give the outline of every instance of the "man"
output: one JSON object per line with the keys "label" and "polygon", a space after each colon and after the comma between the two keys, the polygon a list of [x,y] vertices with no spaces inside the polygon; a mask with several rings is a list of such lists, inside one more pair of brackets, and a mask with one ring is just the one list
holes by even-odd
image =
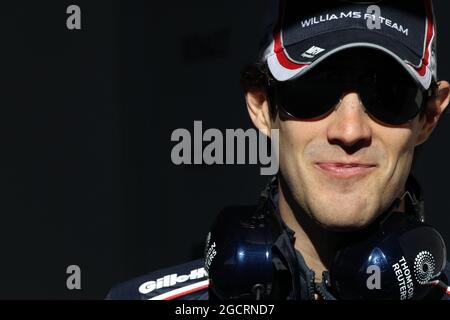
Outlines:
{"label": "man", "polygon": [[[270,136],[275,128],[279,134],[279,174],[269,185],[267,199],[273,206],[270,215],[277,215],[281,220],[282,230],[274,242],[278,244],[282,236],[288,237],[293,249],[277,247],[282,251],[292,251],[296,261],[298,273],[277,277],[279,292],[276,297],[282,299],[331,299],[347,297],[330,288],[328,273],[338,252],[350,237],[356,242],[354,235],[377,227],[379,220],[394,213],[417,216],[418,221],[424,216],[419,187],[410,173],[415,149],[429,138],[450,101],[450,84],[445,81],[438,81],[437,74],[435,21],[431,1],[375,1],[374,5],[356,1],[319,1],[306,5],[303,1],[273,1],[271,30],[258,63],[244,70],[242,80],[248,112],[256,128]],[[129,282],[112,290],[108,297],[112,299],[208,299],[208,282],[202,259]],[[273,260],[279,275],[289,269],[283,252]],[[215,269],[220,268],[220,259],[210,255],[216,249],[207,244],[207,268],[215,258]],[[431,290],[421,298],[446,298],[443,294]],[[410,287],[400,285],[401,298],[413,298],[406,295]],[[450,276],[448,268],[439,277],[446,282]],[[209,285],[217,287],[221,284],[218,279]],[[283,286],[283,281],[295,284]],[[232,296],[223,292],[222,298]],[[426,266],[434,267],[434,262]]]}

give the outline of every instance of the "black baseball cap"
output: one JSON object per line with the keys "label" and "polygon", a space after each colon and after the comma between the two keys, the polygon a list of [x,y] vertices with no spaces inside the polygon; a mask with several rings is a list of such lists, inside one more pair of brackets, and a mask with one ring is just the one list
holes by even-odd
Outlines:
{"label": "black baseball cap", "polygon": [[437,79],[436,34],[434,11],[431,0],[415,0],[405,1],[393,0],[371,1],[320,0],[314,1],[290,0],[269,0],[269,18],[268,27],[260,55],[260,60],[266,62],[273,77],[279,81],[286,81],[296,79],[325,59],[336,53],[347,49],[365,47],[384,52],[399,62],[423,90],[429,89],[433,80]]}

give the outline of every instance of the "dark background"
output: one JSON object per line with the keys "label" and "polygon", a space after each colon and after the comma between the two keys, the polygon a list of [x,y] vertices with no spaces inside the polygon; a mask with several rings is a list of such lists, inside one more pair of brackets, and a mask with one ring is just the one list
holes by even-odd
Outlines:
{"label": "dark background", "polygon": [[[260,0],[128,1],[19,1],[3,3],[0,9],[0,151],[0,298],[70,299],[74,298],[101,299],[114,284],[159,268],[201,257],[205,235],[212,220],[223,206],[231,204],[254,204],[267,178],[259,175],[259,166],[176,166],[171,163],[170,152],[175,143],[170,141],[172,130],[185,128],[192,132],[194,120],[202,120],[204,128],[250,128],[251,124],[246,113],[244,99],[239,87],[239,69],[255,59],[262,28],[263,9]],[[414,170],[424,189],[428,221],[436,225],[450,244],[450,205],[447,200],[450,156],[447,138],[450,134],[449,116],[443,116],[440,125],[424,148]],[[450,2],[435,1],[438,24],[439,75],[441,79],[450,79],[450,23],[446,17]],[[82,30],[70,31],[66,28],[66,7],[71,4],[80,5],[82,12]],[[66,289],[66,267],[72,264],[80,265],[82,274],[82,290]]]}

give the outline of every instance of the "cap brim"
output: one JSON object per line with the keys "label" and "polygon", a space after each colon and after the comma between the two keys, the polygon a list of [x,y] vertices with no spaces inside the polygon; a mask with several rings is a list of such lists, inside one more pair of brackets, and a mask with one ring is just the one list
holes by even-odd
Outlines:
{"label": "cap brim", "polygon": [[[279,81],[288,81],[299,77],[316,66],[322,61],[336,53],[347,49],[365,47],[381,51],[389,55],[402,65],[402,66],[423,89],[429,89],[432,80],[433,74],[428,65],[431,59],[425,55],[432,53],[430,48],[424,52],[424,57],[420,57],[401,43],[384,35],[369,30],[353,29],[346,29],[325,33],[295,44],[285,48],[278,44],[278,51],[277,48],[276,39],[273,44],[272,54],[269,55],[267,59],[268,67],[275,79]],[[320,48],[321,52],[311,61],[311,59],[302,59],[302,54],[308,51],[308,48]],[[432,39],[428,39],[427,42],[431,47]]]}

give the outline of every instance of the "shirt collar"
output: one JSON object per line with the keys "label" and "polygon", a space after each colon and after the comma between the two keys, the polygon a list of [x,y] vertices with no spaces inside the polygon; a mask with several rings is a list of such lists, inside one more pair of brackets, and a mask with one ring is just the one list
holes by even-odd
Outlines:
{"label": "shirt collar", "polygon": [[284,268],[291,269],[296,268],[297,272],[291,272],[291,276],[297,277],[299,293],[293,292],[295,289],[290,293],[288,298],[293,299],[299,298],[302,300],[314,300],[316,292],[322,299],[331,300],[335,300],[336,299],[329,290],[328,282],[328,273],[324,274],[320,283],[315,283],[315,272],[307,266],[306,262],[303,256],[294,246],[295,238],[294,239],[295,232],[287,226],[287,224],[281,219],[278,206],[279,195],[278,188],[278,179],[273,177],[266,188],[267,196],[271,206],[273,214],[278,215],[280,221],[282,226],[282,232],[275,241],[274,245],[283,256],[285,261],[293,260],[291,266],[283,266]]}

